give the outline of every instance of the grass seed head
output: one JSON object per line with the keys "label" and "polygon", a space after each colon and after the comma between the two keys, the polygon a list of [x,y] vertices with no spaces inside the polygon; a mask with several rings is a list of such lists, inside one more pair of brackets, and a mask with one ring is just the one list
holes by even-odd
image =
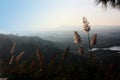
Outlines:
{"label": "grass seed head", "polygon": [[96,44],[97,38],[97,34],[93,34],[92,39],[91,37],[90,45],[93,46]]}
{"label": "grass seed head", "polygon": [[14,42],[11,49],[10,53],[13,54],[14,51],[16,46],[16,42]]}
{"label": "grass seed head", "polygon": [[82,46],[81,47],[80,45],[79,50],[80,55],[83,55],[84,54],[84,50]]}
{"label": "grass seed head", "polygon": [[11,65],[14,59],[14,55],[13,54],[10,60],[9,63]]}
{"label": "grass seed head", "polygon": [[74,43],[79,44],[81,42],[81,38],[77,31],[75,31],[74,34]]}
{"label": "grass seed head", "polygon": [[15,61],[18,62],[19,62],[21,58],[24,53],[24,51],[22,52],[16,57]]}
{"label": "grass seed head", "polygon": [[88,21],[86,17],[83,17],[83,19],[84,31],[89,32],[90,30],[89,22]]}
{"label": "grass seed head", "polygon": [[52,67],[54,65],[57,55],[58,54],[54,54],[50,61],[49,66]]}
{"label": "grass seed head", "polygon": [[70,47],[68,46],[65,50],[62,55],[62,60],[64,60],[69,52]]}
{"label": "grass seed head", "polygon": [[42,53],[38,48],[36,51],[36,56],[38,59],[40,63],[40,70],[42,70],[45,66],[44,57]]}

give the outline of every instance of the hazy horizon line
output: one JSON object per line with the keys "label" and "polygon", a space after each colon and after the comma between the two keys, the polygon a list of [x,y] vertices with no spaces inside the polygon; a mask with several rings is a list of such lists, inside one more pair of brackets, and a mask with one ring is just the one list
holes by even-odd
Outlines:
{"label": "hazy horizon line", "polygon": [[[21,34],[22,32],[22,34],[26,33],[24,34],[29,33],[27,34],[32,33],[37,33],[42,32],[40,33],[47,32],[57,31],[61,31],[64,30],[62,31],[71,30],[77,30],[79,27],[79,29],[83,29],[83,26],[79,25],[80,26],[63,26],[65,25],[61,26],[49,29],[50,30],[46,29],[41,30],[43,29],[41,29],[37,30],[39,29],[35,30],[23,30],[25,29],[21,30],[14,30],[10,31],[12,30],[6,31],[8,30],[4,31],[6,30],[0,30],[0,33],[11,34],[19,34],[17,33]],[[119,28],[120,30],[120,26],[119,25],[115,26],[117,25],[112,26],[111,24],[111,26],[105,25],[91,25],[91,28],[96,29],[108,29]]]}

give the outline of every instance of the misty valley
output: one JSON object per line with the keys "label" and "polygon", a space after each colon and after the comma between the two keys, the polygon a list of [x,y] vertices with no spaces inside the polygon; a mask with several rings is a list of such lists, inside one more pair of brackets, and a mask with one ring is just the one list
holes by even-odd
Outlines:
{"label": "misty valley", "polygon": [[[70,80],[75,79],[75,80],[82,79],[89,80],[87,79],[92,78],[95,80],[99,78],[101,79],[105,76],[105,72],[107,72],[107,69],[111,69],[112,72],[111,75],[115,75],[115,78],[117,75],[115,74],[119,74],[120,70],[120,41],[119,33],[120,35],[120,30],[119,28],[114,30],[112,28],[108,30],[104,30],[103,28],[99,29],[96,28],[94,31],[96,31],[98,36],[96,45],[93,47],[92,54],[92,59],[91,59],[88,48],[88,44],[86,36],[86,33],[83,33],[83,31],[78,31],[82,39],[81,38],[81,43],[84,50],[84,54],[82,55],[80,54],[79,49],[75,43],[73,42],[74,40],[73,38],[75,29],[73,29],[62,31],[55,31],[47,32],[45,35],[44,33],[40,34],[38,33],[30,35],[6,34],[1,33],[0,36],[0,76],[3,77],[7,77],[8,79],[9,80],[13,80],[17,79],[21,80],[30,80],[37,79],[35,80],[42,79],[48,79],[52,80],[56,78],[57,80],[61,80],[64,77]],[[93,78],[96,73],[97,78]],[[89,34],[92,35],[93,32]],[[81,74],[80,78],[78,75],[80,75]],[[86,76],[88,77],[86,79],[85,75]]]}

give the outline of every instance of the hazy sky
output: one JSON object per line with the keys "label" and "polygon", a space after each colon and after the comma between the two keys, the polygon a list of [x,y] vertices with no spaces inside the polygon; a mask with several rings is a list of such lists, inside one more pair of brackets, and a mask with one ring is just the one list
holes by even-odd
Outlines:
{"label": "hazy sky", "polygon": [[108,25],[106,26],[113,25],[120,25],[120,11],[118,10],[113,9],[109,8],[107,10],[103,9],[101,5],[97,6],[96,5],[94,1],[95,0],[0,0],[0,31],[6,32],[19,31],[36,31],[47,30],[51,30],[57,28],[58,28],[61,26],[78,26],[82,25],[82,17],[85,16],[87,17],[90,23],[90,25]]}

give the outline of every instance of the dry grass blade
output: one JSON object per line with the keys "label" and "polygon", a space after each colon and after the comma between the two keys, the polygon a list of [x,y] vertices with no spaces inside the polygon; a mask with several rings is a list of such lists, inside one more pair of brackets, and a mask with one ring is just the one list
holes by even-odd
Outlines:
{"label": "dry grass blade", "polygon": [[68,46],[65,50],[62,55],[62,58],[60,59],[64,60],[69,52],[70,47]]}
{"label": "dry grass blade", "polygon": [[24,53],[24,51],[22,52],[16,57],[15,61],[18,62],[19,62],[21,58]]}
{"label": "dry grass blade", "polygon": [[13,54],[14,51],[16,46],[16,42],[14,42],[11,49],[10,53]]}
{"label": "dry grass blade", "polygon": [[80,55],[83,55],[84,54],[84,50],[82,46],[80,46],[79,51]]}
{"label": "dry grass blade", "polygon": [[36,51],[36,56],[40,62],[40,68],[41,70],[45,67],[44,56],[43,56],[41,51],[38,49]]}
{"label": "dry grass blade", "polygon": [[92,38],[90,42],[91,47],[92,46],[96,44],[97,38],[97,34],[93,34]]}
{"label": "dry grass blade", "polygon": [[57,57],[57,54],[54,54],[50,61],[49,66],[52,67],[54,65],[56,57]]}
{"label": "dry grass blade", "polygon": [[9,63],[11,65],[14,59],[14,55],[13,54],[10,60]]}
{"label": "dry grass blade", "polygon": [[77,31],[75,31],[74,34],[74,43],[76,43],[77,44],[81,42],[81,38]]}

